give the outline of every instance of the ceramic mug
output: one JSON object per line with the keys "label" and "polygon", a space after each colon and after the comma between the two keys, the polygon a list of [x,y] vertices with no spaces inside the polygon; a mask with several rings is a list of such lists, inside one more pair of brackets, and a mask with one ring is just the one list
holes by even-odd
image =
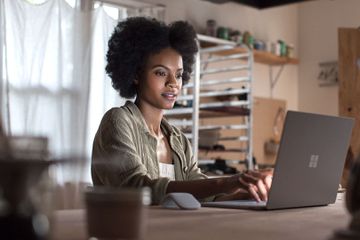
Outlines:
{"label": "ceramic mug", "polygon": [[87,219],[87,226],[89,237],[94,237],[98,239],[143,239],[145,235],[147,227],[147,205],[150,205],[151,197],[150,190],[149,188],[137,189],[132,189],[109,187],[96,186],[92,187],[88,187],[85,191],[85,199]]}

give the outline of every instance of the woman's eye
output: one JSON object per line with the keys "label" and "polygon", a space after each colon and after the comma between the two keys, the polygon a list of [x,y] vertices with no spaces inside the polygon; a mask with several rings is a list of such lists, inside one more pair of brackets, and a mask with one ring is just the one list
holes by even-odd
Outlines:
{"label": "woman's eye", "polygon": [[154,73],[158,76],[159,76],[163,77],[166,76],[166,73],[162,71],[157,71]]}
{"label": "woman's eye", "polygon": [[182,74],[178,74],[177,76],[176,74],[176,79],[181,80],[182,78]]}

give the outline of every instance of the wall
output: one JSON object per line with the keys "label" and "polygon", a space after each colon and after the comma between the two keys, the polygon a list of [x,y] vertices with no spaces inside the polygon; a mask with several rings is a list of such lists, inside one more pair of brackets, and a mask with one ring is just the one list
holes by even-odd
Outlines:
{"label": "wall", "polygon": [[[294,43],[296,47],[295,54],[300,58],[300,64],[296,66],[286,65],[274,90],[274,97],[286,100],[289,109],[298,109],[304,111],[338,115],[338,86],[319,87],[317,78],[319,73],[319,62],[323,62],[337,60],[338,50],[337,28],[342,27],[358,27],[360,23],[360,0],[319,0],[260,10],[234,3],[216,4],[199,0],[148,0],[148,2],[161,3],[167,6],[165,18],[168,22],[181,19],[190,21],[200,31],[204,28],[207,19],[214,18],[219,24],[243,30],[249,30],[260,39],[274,41],[282,39],[290,43]],[[269,76],[269,67],[264,65],[255,64],[254,71],[254,96],[270,97]],[[275,67],[275,72],[279,69]]]}
{"label": "wall", "polygon": [[[175,0],[147,0],[147,2],[166,4],[166,12],[165,21],[170,22],[176,20],[186,20],[193,24],[196,29],[200,32],[204,30],[207,19],[215,19],[219,26],[227,26],[241,31],[248,30],[257,38],[267,41],[277,41],[279,38],[298,47],[298,4],[288,5],[264,10],[260,10],[234,3],[216,4],[199,0],[185,0],[181,1]],[[290,109],[298,109],[298,66],[287,65],[284,69],[274,90],[273,98],[278,98],[286,100]],[[254,85],[253,92],[255,96],[270,97],[269,71],[269,67],[261,64],[255,64],[254,69]],[[275,74],[279,67],[275,67]],[[294,53],[297,55],[297,48]]]}
{"label": "wall", "polygon": [[360,0],[318,0],[309,2],[305,4],[300,4],[299,9],[299,32],[300,54],[299,77],[299,109],[305,111],[336,115],[338,114],[338,86],[319,87],[317,78],[319,73],[319,62],[338,60],[338,34],[337,29],[340,27],[350,27],[357,28],[360,24]]}

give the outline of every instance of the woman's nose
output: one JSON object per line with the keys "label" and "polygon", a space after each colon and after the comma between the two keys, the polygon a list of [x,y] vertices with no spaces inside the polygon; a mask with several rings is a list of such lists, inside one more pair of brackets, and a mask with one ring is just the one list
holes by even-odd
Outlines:
{"label": "woman's nose", "polygon": [[175,76],[170,76],[168,80],[167,84],[170,88],[174,88],[178,87],[178,82]]}

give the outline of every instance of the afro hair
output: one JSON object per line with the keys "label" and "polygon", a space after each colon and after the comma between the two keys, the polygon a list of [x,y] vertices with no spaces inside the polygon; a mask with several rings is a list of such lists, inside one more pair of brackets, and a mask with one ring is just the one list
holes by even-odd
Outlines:
{"label": "afro hair", "polygon": [[169,25],[151,18],[139,17],[133,17],[118,23],[108,42],[107,62],[106,71],[112,81],[112,85],[119,93],[121,97],[128,98],[132,98],[136,96],[136,89],[134,81],[142,72],[150,55],[160,52],[162,49],[170,47],[177,51],[182,56],[183,64],[183,69],[182,80],[184,85],[189,81],[195,59],[195,55],[198,50],[196,39],[196,33],[194,29],[189,23],[182,21],[176,21]]}

